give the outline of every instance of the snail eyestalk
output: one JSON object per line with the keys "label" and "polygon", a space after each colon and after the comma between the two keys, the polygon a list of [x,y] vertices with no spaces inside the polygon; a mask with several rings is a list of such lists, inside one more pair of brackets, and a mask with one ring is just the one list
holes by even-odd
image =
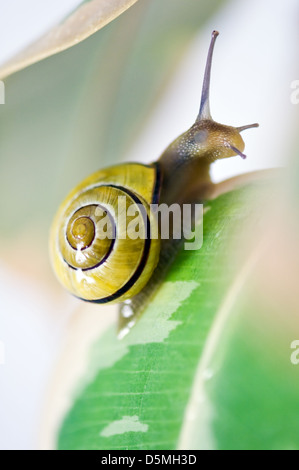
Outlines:
{"label": "snail eyestalk", "polygon": [[197,121],[208,119],[211,119],[210,106],[210,102],[209,98],[210,92],[211,70],[213,55],[214,47],[216,39],[219,34],[218,30],[212,32],[212,37],[208,53],[207,60],[204,77],[199,114],[197,118]]}

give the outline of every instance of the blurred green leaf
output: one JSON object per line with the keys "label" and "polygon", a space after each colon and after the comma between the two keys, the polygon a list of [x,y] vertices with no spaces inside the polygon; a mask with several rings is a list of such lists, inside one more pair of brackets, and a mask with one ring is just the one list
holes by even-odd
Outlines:
{"label": "blurred green leaf", "polygon": [[[238,322],[232,326],[231,320],[218,339],[217,347],[211,360],[207,365],[206,376],[202,378],[203,385],[198,391],[198,402],[201,398],[196,421],[197,430],[193,424],[190,430],[195,432],[187,448],[206,448],[232,450],[299,450],[299,439],[297,430],[299,415],[298,401],[299,387],[299,366],[291,363],[291,355],[294,351],[291,347],[292,342],[299,339],[296,330],[291,334],[282,320],[275,332],[269,323],[273,309],[266,310],[266,306],[260,303],[256,296],[246,296],[242,293],[242,303],[238,301],[230,313],[233,319],[237,316]],[[298,329],[298,320],[292,323]],[[286,311],[284,316],[289,316],[290,312]],[[255,323],[249,320],[255,318]]]}
{"label": "blurred green leaf", "polygon": [[101,0],[85,0],[66,18],[58,25],[53,28],[44,35],[6,63],[0,67],[0,78],[2,79],[11,74],[38,61],[64,50],[80,42],[96,32],[114,19],[134,4],[138,0],[110,0],[109,2]]}
{"label": "blurred green leaf", "polygon": [[[197,252],[181,251],[150,305],[137,324],[123,340],[117,340],[113,331],[109,331],[92,346],[89,367],[79,386],[74,402],[62,425],[59,437],[59,449],[174,449],[183,444],[183,448],[209,448],[251,447],[258,444],[259,448],[297,445],[297,438],[290,439],[297,416],[294,409],[298,386],[293,372],[286,383],[280,384],[280,370],[273,367],[278,357],[267,354],[272,337],[263,343],[260,336],[258,349],[256,343],[255,329],[238,329],[235,308],[247,279],[254,272],[256,256],[251,244],[246,248],[245,239],[255,237],[258,243],[264,232],[264,206],[273,197],[273,187],[263,181],[223,195],[208,203],[204,220],[204,246]],[[289,414],[295,412],[289,433],[282,434],[288,419],[279,420],[287,408]],[[198,384],[213,383],[204,396]],[[289,370],[290,351],[288,343],[284,360]],[[245,303],[249,317],[254,305]],[[227,341],[226,326],[233,337]],[[273,399],[268,399],[267,394],[272,390]],[[224,363],[222,368],[216,367],[219,362]],[[263,332],[264,322],[258,328]],[[269,357],[273,364],[269,368]]]}
{"label": "blurred green leaf", "polygon": [[[23,230],[38,227],[46,231],[59,204],[73,186],[84,177],[103,166],[117,162],[122,158],[141,130],[150,111],[159,98],[171,74],[193,36],[220,3],[220,0],[205,2],[166,0],[162,3],[157,0],[143,0],[103,29],[78,45],[38,63],[8,78],[6,82],[6,105],[0,107],[0,195],[2,201],[10,201],[1,206],[1,235],[6,238]],[[153,154],[153,160],[159,156]]]}

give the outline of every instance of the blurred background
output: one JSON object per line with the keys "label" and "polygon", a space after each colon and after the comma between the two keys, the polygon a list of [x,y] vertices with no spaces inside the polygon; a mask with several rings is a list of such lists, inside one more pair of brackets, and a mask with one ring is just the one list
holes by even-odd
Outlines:
{"label": "blurred background", "polygon": [[[238,158],[216,162],[211,173],[216,181],[257,169],[284,166],[295,143],[298,120],[298,107],[291,103],[291,83],[299,77],[299,66],[297,57],[299,6],[297,1],[260,0],[184,0],[141,0],[120,17],[85,41],[68,50],[29,67],[5,80],[5,105],[0,105],[0,241],[0,352],[0,449],[30,449],[39,446],[45,405],[51,384],[51,375],[57,366],[61,352],[65,347],[68,332],[78,317],[92,318],[97,324],[97,331],[115,321],[116,307],[85,306],[62,290],[53,276],[48,257],[48,232],[55,211],[70,189],[83,178],[99,168],[122,160],[149,162],[155,160],[172,140],[192,124],[197,114],[204,68],[211,30],[220,30],[214,57],[211,96],[211,111],[215,121],[238,126],[259,121],[261,127],[244,133],[247,161]],[[70,13],[81,2],[73,0],[48,0],[41,3],[36,0],[7,2],[0,0],[0,63],[4,62]]]}

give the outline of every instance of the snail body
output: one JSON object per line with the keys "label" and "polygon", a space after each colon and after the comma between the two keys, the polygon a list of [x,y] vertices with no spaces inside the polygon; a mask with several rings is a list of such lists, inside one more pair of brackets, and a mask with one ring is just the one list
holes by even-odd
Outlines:
{"label": "snail body", "polygon": [[[152,276],[160,258],[161,242],[159,238],[159,228],[157,219],[151,210],[151,204],[191,203],[204,198],[211,183],[209,172],[211,163],[218,159],[239,155],[244,158],[243,150],[245,145],[239,132],[258,125],[256,124],[236,128],[219,124],[212,120],[209,107],[209,94],[211,67],[214,45],[218,33],[214,30],[209,50],[205,74],[199,115],[191,128],[172,142],[157,162],[150,165],[131,163],[122,164],[98,171],[81,182],[67,197],[60,207],[53,223],[50,239],[50,248],[52,263],[57,276],[63,286],[76,296],[84,300],[98,303],[119,302],[135,297],[145,286]],[[132,218],[123,218],[122,213],[128,210],[138,219],[139,237],[134,237],[134,226]],[[123,204],[121,209],[118,202],[120,198]]]}

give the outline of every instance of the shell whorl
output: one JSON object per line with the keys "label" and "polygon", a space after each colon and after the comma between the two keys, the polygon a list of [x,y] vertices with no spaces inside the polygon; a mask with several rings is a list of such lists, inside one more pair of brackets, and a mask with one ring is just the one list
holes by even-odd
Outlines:
{"label": "shell whorl", "polygon": [[[157,192],[158,180],[156,166],[148,166],[137,164],[126,164],[116,166],[96,173],[85,180],[68,196],[60,208],[53,225],[51,237],[51,252],[54,269],[61,283],[76,296],[88,301],[103,303],[124,300],[138,293],[148,281],[158,261],[160,248],[157,233],[157,223],[150,210],[150,206]],[[134,225],[129,223],[138,217],[138,237],[134,236]],[[124,218],[124,211],[130,215]]]}

